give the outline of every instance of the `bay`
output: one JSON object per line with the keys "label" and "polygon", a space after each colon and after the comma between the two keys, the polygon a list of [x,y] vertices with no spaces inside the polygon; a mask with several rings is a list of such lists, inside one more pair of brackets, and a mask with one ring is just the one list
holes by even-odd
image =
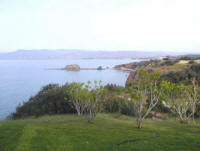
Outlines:
{"label": "bay", "polygon": [[50,83],[66,84],[64,83],[69,82],[87,82],[88,80],[92,81],[97,80],[97,81],[101,80],[105,86],[107,83],[114,84],[124,86],[127,78],[129,74],[129,72],[113,70],[104,70],[100,71],[96,70],[67,71],[61,70],[46,70],[49,68],[61,68],[69,64],[79,64],[83,68],[96,68],[99,66],[107,67],[108,65],[112,67],[116,65],[123,64],[131,62],[135,62],[139,60],[118,60],[120,59],[115,60],[85,59],[78,60],[0,60],[0,120],[4,119],[10,114],[15,111],[17,106],[27,100],[32,96],[36,94],[42,87]]}

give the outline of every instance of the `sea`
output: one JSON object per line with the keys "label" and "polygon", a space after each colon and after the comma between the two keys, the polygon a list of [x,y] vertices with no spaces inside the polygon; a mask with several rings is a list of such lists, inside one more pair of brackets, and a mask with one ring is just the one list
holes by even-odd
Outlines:
{"label": "sea", "polygon": [[33,96],[44,86],[51,83],[57,83],[61,85],[66,83],[77,82],[84,82],[97,80],[98,81],[102,81],[103,85],[110,84],[114,84],[124,86],[129,73],[128,71],[110,70],[86,70],[76,71],[54,70],[47,70],[50,68],[62,68],[70,64],[78,64],[82,68],[96,68],[99,66],[105,67],[109,66],[112,67],[116,65],[128,63],[133,62],[137,62],[140,60],[132,60],[110,59],[78,59],[74,60],[0,60],[0,120],[4,119],[13,112],[15,112],[17,106],[28,100],[32,96]]}

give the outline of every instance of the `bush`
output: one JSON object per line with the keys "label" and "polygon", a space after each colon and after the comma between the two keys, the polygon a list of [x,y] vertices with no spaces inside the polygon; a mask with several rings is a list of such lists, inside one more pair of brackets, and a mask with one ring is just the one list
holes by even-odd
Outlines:
{"label": "bush", "polygon": [[70,102],[69,103],[69,98],[67,92],[68,84],[63,85],[65,86],[60,86],[57,84],[49,84],[41,89],[38,94],[32,97],[26,102],[25,102],[21,105],[17,107],[16,112],[11,115],[12,118],[15,119],[20,118],[24,118],[30,116],[36,116],[36,117],[47,114],[59,114],[70,113],[74,113],[75,111]]}
{"label": "bush", "polygon": [[163,75],[162,76],[162,80],[166,80],[174,83],[187,83],[191,81],[191,79],[196,78],[198,82],[199,81],[200,83],[200,64],[192,64],[190,67],[185,69],[186,70],[180,71],[175,71],[169,72]]}
{"label": "bush", "polygon": [[164,66],[171,66],[177,63],[179,61],[177,60],[165,60],[159,65]]}
{"label": "bush", "polygon": [[134,103],[132,102],[125,101],[121,101],[120,107],[119,110],[120,113],[126,115],[130,115],[135,116],[135,111],[133,110],[134,108]]}
{"label": "bush", "polygon": [[[47,114],[57,114],[76,113],[76,111],[70,100],[70,84],[66,84],[62,86],[60,86],[57,84],[49,84],[41,89],[35,96],[31,97],[28,101],[17,107],[16,112],[10,116],[8,117],[12,119],[25,118],[29,116],[34,116],[36,117]],[[116,85],[110,84],[109,84],[104,87],[106,89],[103,100],[102,101],[102,109],[104,109],[100,111],[111,113],[119,113],[121,114],[135,116],[135,110],[134,102],[132,101],[128,101],[124,94],[121,90],[125,88]],[[199,73],[200,69],[200,64],[199,66],[193,65],[195,66],[191,66],[188,70],[181,72],[171,72],[164,76],[167,79],[169,79],[178,83],[178,82],[182,81],[186,82],[188,77],[188,79],[198,75],[200,75],[196,73]],[[156,107],[152,110],[156,112],[166,113],[170,112],[169,108],[165,107],[162,103],[158,103]],[[200,103],[197,107],[197,113],[194,115],[200,117]]]}
{"label": "bush", "polygon": [[108,113],[119,112],[120,110],[120,103],[122,100],[122,98],[120,98],[120,91],[121,87],[113,84],[108,84],[104,87],[106,90],[106,92],[104,97],[103,106],[104,112],[110,112]]}
{"label": "bush", "polygon": [[181,60],[192,60],[193,58],[189,56],[184,56],[179,59]]}
{"label": "bush", "polygon": [[194,60],[190,60],[189,63],[190,64],[194,64],[196,62]]}

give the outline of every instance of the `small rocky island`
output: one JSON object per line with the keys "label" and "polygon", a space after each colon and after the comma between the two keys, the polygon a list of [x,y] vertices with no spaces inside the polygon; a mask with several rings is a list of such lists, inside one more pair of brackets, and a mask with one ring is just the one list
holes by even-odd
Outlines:
{"label": "small rocky island", "polygon": [[74,71],[79,71],[81,69],[79,65],[75,64],[72,64],[70,65],[65,66],[64,70],[65,68],[65,70]]}
{"label": "small rocky island", "polygon": [[[69,64],[71,65],[67,65],[63,68],[50,68],[47,70],[62,70],[73,71],[88,70],[104,70],[106,69],[101,66],[96,67],[98,68],[82,68],[77,64]],[[105,68],[108,69],[112,69],[110,68]]]}

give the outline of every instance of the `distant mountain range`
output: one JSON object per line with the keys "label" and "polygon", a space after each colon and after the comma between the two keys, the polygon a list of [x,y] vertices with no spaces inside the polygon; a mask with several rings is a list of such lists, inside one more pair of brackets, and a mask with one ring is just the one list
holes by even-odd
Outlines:
{"label": "distant mountain range", "polygon": [[176,55],[182,55],[185,53],[166,52],[161,52],[163,51],[158,52],[154,51],[150,52],[140,51],[98,51],[78,50],[69,50],[65,49],[61,50],[62,49],[58,50],[20,50],[13,52],[4,53],[0,53],[0,58],[1,60],[10,59],[20,59],[18,60],[25,59],[131,59],[144,58],[163,57],[169,55],[173,56]]}

